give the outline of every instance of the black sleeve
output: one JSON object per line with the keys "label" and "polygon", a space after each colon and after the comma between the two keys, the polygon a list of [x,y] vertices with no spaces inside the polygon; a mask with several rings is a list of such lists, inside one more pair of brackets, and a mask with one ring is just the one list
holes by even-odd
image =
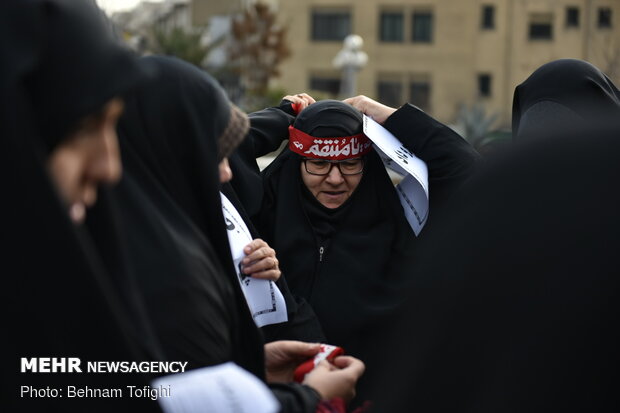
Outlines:
{"label": "black sleeve", "polygon": [[286,384],[268,384],[281,406],[280,413],[314,413],[316,410],[321,399],[318,393],[313,389],[305,385],[294,383],[290,383]]}
{"label": "black sleeve", "polygon": [[229,158],[230,167],[233,173],[231,184],[238,196],[243,206],[251,217],[255,216],[259,211],[262,200],[263,190],[259,167],[256,158],[263,156],[278,149],[284,140],[288,139],[288,127],[295,118],[290,113],[290,102],[284,101],[279,107],[269,108],[250,114],[250,130],[247,136]]}
{"label": "black sleeve", "polygon": [[255,159],[265,155],[278,149],[284,140],[288,139],[288,128],[294,120],[294,115],[290,110],[291,103],[284,100],[280,106],[268,108],[255,112],[249,114],[250,124],[250,132],[239,148],[244,152],[244,158],[251,158]]}
{"label": "black sleeve", "polygon": [[[310,342],[325,342],[326,339],[321,326],[312,308],[303,298],[294,296],[290,291],[284,273],[276,283],[286,301],[288,321],[286,322],[265,326],[261,328],[267,342],[279,340],[296,340]],[[253,239],[260,238],[260,234],[256,230],[244,206],[242,199],[234,189],[230,183],[226,183],[221,186],[221,191],[235,207],[250,231]]]}
{"label": "black sleeve", "polygon": [[389,117],[383,126],[400,140],[404,145],[408,149],[427,164],[429,175],[429,194],[431,210],[441,206],[475,170],[481,156],[469,143],[453,130],[411,104],[405,104]]}

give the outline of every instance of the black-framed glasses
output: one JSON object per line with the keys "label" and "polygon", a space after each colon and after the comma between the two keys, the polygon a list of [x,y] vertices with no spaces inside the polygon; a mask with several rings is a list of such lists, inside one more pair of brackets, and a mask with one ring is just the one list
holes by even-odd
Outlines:
{"label": "black-framed glasses", "polygon": [[332,160],[317,159],[311,158],[303,158],[302,160],[304,164],[306,172],[312,175],[325,176],[329,174],[333,166],[336,165],[343,176],[360,174],[363,172],[364,164],[363,158],[355,158],[336,161]]}

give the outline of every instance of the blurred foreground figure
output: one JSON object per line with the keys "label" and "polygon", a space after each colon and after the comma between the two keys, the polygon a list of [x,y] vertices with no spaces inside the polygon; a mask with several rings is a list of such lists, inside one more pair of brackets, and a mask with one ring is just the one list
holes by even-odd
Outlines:
{"label": "blurred foreground figure", "polygon": [[524,82],[517,86],[514,93],[512,127],[514,139],[518,141],[531,137],[542,131],[570,132],[575,127],[601,123],[606,117],[620,117],[620,91],[604,73],[593,65],[585,61],[574,59],[559,59],[543,65],[532,73]]}
{"label": "blurred foreground figure", "polygon": [[[620,134],[618,128],[591,125],[586,129],[576,129],[571,133],[550,131],[543,136],[532,136],[510,154],[489,164],[464,187],[453,207],[421,249],[414,270],[416,274],[407,308],[382,352],[389,356],[388,367],[375,385],[382,399],[377,403],[378,411],[533,412],[564,411],[617,411],[619,406],[618,379],[618,316],[619,272],[617,255],[620,248],[620,193],[615,189],[620,178]],[[383,386],[388,377],[392,386]]]}
{"label": "blurred foreground figure", "polygon": [[[99,10],[84,2],[47,0],[43,1],[3,1],[0,5],[0,88],[1,184],[3,192],[2,217],[3,264],[2,313],[6,316],[4,334],[9,350],[3,354],[3,411],[20,412],[91,412],[158,411],[156,403],[148,399],[99,398],[96,402],[89,398],[69,398],[69,388],[124,388],[128,385],[145,386],[148,378],[129,374],[88,374],[85,362],[103,360],[149,360],[157,357],[157,346],[150,340],[146,321],[141,316],[139,299],[124,271],[113,262],[103,265],[96,244],[82,223],[86,216],[86,208],[96,203],[98,186],[119,180],[120,165],[114,128],[123,103],[118,97],[143,76],[132,55],[107,38]],[[81,374],[24,372],[21,358],[72,357],[82,360]],[[110,234],[114,231],[112,216],[107,214]],[[45,389],[55,390],[64,397],[53,397]]]}

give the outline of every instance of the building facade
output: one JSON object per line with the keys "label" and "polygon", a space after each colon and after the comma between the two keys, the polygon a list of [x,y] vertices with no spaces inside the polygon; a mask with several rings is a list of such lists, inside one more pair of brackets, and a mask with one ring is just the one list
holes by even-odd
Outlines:
{"label": "building facade", "polygon": [[410,101],[447,123],[454,123],[462,105],[483,104],[488,113],[498,113],[498,126],[509,127],[513,91],[533,70],[548,61],[560,58],[578,58],[588,60],[608,73],[616,83],[620,79],[620,0],[302,0],[279,0],[279,16],[289,27],[289,43],[294,54],[282,65],[282,76],[275,82],[289,92],[319,91],[335,97],[341,75],[332,65],[332,60],[341,48],[343,38],[349,34],[358,34],[364,38],[364,50],[369,56],[368,64],[358,74],[357,92],[394,106]]}

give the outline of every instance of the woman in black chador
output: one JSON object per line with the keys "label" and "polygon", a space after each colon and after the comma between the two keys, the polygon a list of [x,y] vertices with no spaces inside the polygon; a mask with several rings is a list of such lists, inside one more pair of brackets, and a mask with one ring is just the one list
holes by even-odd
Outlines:
{"label": "woman in black chador", "polygon": [[[144,295],[147,310],[167,358],[188,361],[190,369],[233,361],[260,378],[272,381],[274,370],[287,370],[274,360],[272,349],[284,349],[278,354],[291,365],[317,353],[318,345],[294,342],[264,344],[261,332],[254,323],[234,270],[220,196],[220,181],[226,177],[225,157],[245,136],[248,130],[248,117],[230,103],[224,92],[214,79],[194,66],[176,59],[163,57],[149,57],[142,60],[157,72],[157,76],[139,87],[126,103],[126,112],[118,125],[125,173],[114,194],[122,206],[121,217],[126,230],[130,261]],[[321,397],[328,398],[352,391],[357,376],[363,372],[363,365],[356,359],[350,368],[319,372],[303,384],[272,384],[284,411],[314,411]],[[291,347],[302,350],[286,354]]]}
{"label": "woman in black chador", "polygon": [[620,92],[616,86],[603,72],[593,65],[585,61],[574,59],[560,59],[546,64],[534,71],[524,82],[517,86],[514,93],[512,114],[512,127],[514,140],[519,140],[526,136],[530,138],[554,129],[569,132],[575,128],[603,122],[607,117],[616,117],[620,115]]}
{"label": "woman in black chador", "polygon": [[[106,221],[105,237],[115,240],[114,216],[101,185],[115,182],[119,179],[120,163],[114,130],[122,105],[121,96],[144,76],[137,59],[110,38],[99,10],[86,2],[63,0],[24,1],[6,0],[0,3],[0,25],[2,32],[0,43],[0,99],[1,173],[3,195],[2,210],[2,305],[4,337],[9,350],[4,354],[2,410],[14,412],[44,411],[49,412],[138,412],[159,411],[156,402],[149,399],[115,398],[68,398],[68,388],[124,388],[128,385],[143,387],[149,383],[146,377],[123,374],[87,373],[87,361],[119,360],[136,361],[158,359],[157,345],[149,334],[148,323],[141,311],[139,294],[121,264],[120,249],[102,251],[90,228],[90,224]],[[19,371],[21,358],[80,358],[81,373]],[[63,397],[41,397],[47,388],[57,391]],[[118,259],[101,258],[114,250]],[[87,211],[97,201],[99,212]]]}
{"label": "woman in black chador", "polygon": [[[262,172],[263,194],[249,201],[248,211],[255,211],[253,218],[261,234],[278,253],[282,269],[293,293],[306,299],[316,311],[329,343],[341,346],[349,353],[364,360],[368,367],[366,374],[372,376],[373,370],[389,343],[382,343],[381,336],[384,327],[400,303],[400,292],[411,277],[411,254],[418,241],[407,221],[390,178],[382,162],[362,132],[362,114],[357,107],[372,115],[401,140],[405,146],[428,164],[429,170],[431,220],[421,236],[432,227],[432,216],[443,200],[470,174],[479,156],[460,136],[412,105],[405,105],[398,110],[386,107],[364,97],[357,97],[344,102],[328,100],[310,104],[297,115],[290,130],[289,146]],[[264,122],[264,132],[249,135],[256,148],[265,148],[267,140],[272,139],[272,151],[289,135],[285,121]],[[335,138],[355,148],[346,153],[321,155],[321,138]],[[313,141],[320,147],[310,155],[299,147]],[[369,396],[362,387],[359,392],[362,399]]]}
{"label": "woman in black chador", "polygon": [[455,210],[420,247],[415,269],[417,276],[411,288],[407,308],[398,327],[390,337],[395,343],[375,384],[379,389],[387,379],[394,384],[377,399],[378,411],[403,412],[519,412],[580,411],[615,412],[620,406],[618,389],[619,303],[618,251],[620,247],[620,195],[616,189],[620,171],[617,155],[620,151],[620,129],[591,124],[588,130],[562,131],[548,130],[544,136],[516,146],[513,151],[493,161],[463,187],[464,192],[454,197]]}

